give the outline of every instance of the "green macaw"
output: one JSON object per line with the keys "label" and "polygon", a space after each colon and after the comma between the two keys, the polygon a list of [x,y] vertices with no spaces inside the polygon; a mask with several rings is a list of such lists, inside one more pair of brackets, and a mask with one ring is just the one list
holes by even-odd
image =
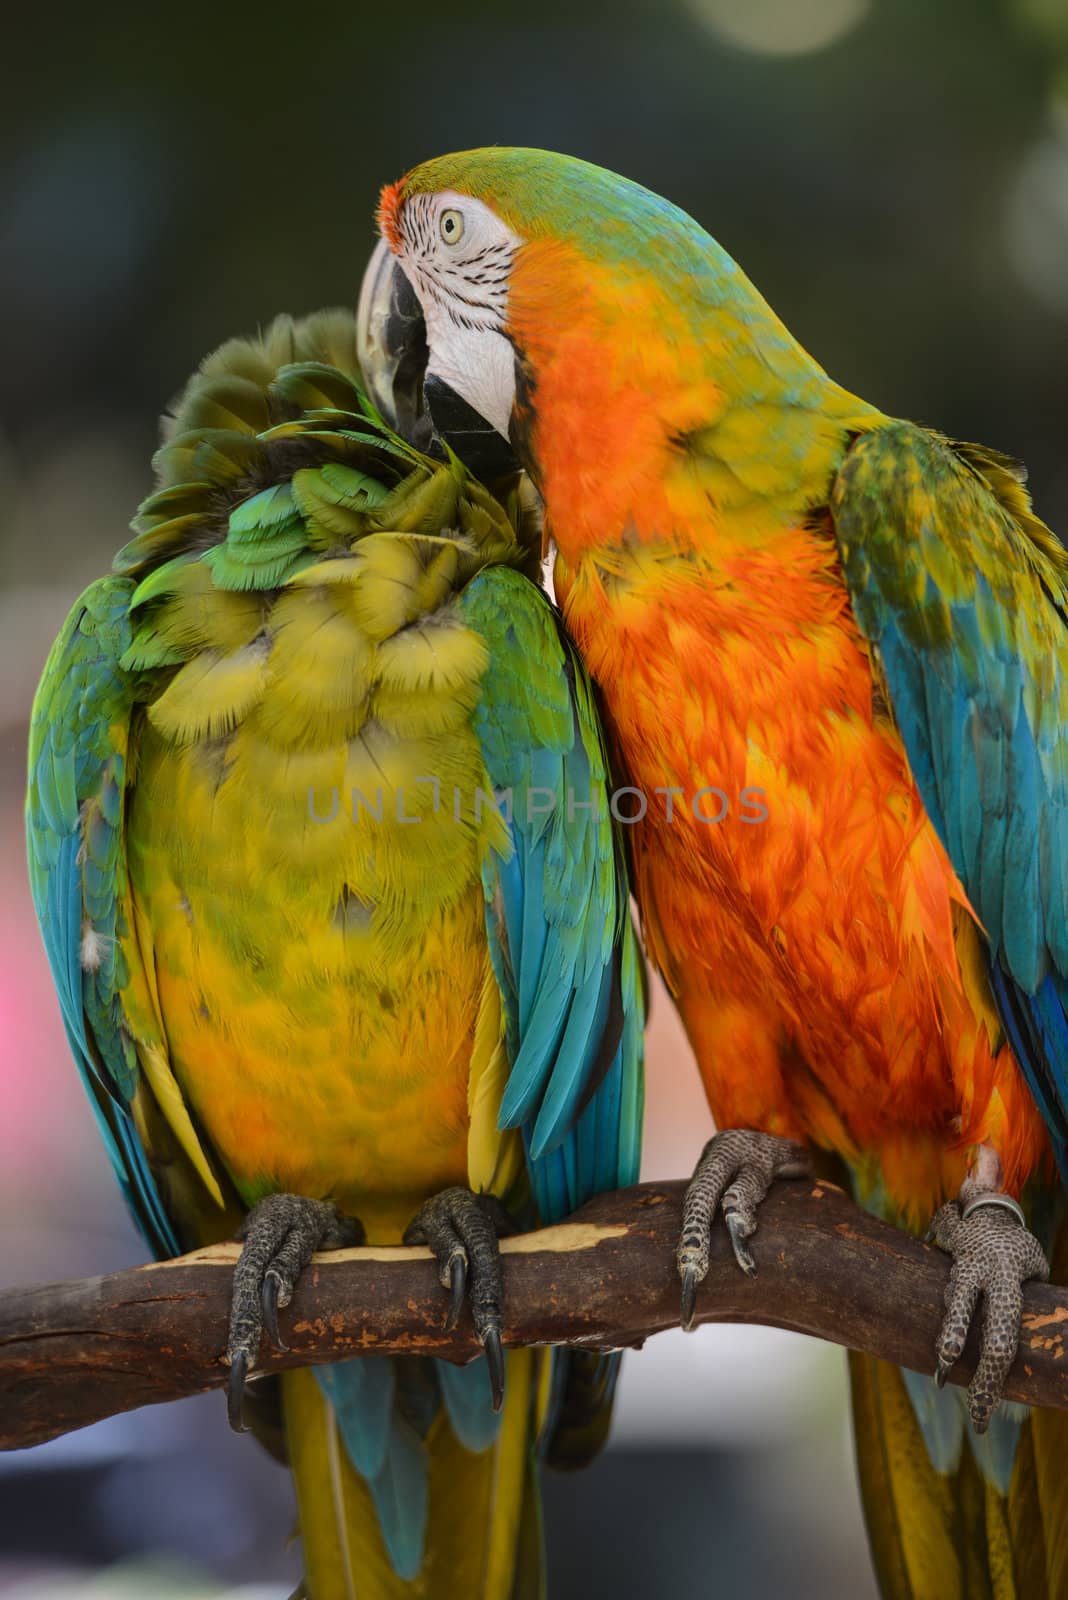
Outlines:
{"label": "green macaw", "polygon": [[[353,315],[341,311],[274,323],[258,338],[224,344],[188,383],[155,461],[158,482],[114,568],[79,598],[49,656],[32,714],[27,819],[32,889],[71,1047],[118,1178],[143,1235],[159,1257],[242,1232],[228,1347],[232,1420],[282,1432],[294,1472],[311,1600],[537,1596],[542,1582],[534,1442],[572,1460],[597,1450],[611,1407],[616,1358],[502,1349],[498,1233],[514,1224],[557,1221],[592,1195],[637,1178],[641,1120],[642,975],[606,798],[605,758],[588,680],[536,578],[541,531],[515,478],[500,503],[454,459],[430,459],[391,433],[360,390]],[[457,1316],[467,1290],[485,1357],[466,1369],[430,1359],[361,1359],[243,1386],[313,1250],[360,1241],[428,1243]],[[567,811],[568,791],[594,804]]]}

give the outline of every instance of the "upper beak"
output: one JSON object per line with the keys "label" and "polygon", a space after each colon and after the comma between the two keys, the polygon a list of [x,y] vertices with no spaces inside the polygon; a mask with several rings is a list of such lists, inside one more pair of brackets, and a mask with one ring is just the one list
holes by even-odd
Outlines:
{"label": "upper beak", "polygon": [[431,357],[422,309],[412,285],[384,240],[377,243],[364,276],[357,309],[358,356],[367,390],[388,423],[413,446],[431,455],[442,457],[444,441],[475,475],[488,480],[516,474],[520,465],[511,444],[449,384],[428,369]]}
{"label": "upper beak", "polygon": [[424,380],[429,354],[422,310],[413,288],[384,240],[378,241],[362,281],[357,310],[357,353],[364,381],[371,398],[391,427],[412,445],[427,452],[433,444],[433,425],[424,400]]}

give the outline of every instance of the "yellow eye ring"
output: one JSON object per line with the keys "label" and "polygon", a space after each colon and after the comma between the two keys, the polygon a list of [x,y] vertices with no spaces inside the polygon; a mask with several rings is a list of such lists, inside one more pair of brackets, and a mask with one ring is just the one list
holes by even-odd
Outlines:
{"label": "yellow eye ring", "polygon": [[440,234],[444,242],[449,245],[457,245],[463,237],[464,231],[464,220],[463,215],[458,209],[448,209],[442,212],[439,223]]}

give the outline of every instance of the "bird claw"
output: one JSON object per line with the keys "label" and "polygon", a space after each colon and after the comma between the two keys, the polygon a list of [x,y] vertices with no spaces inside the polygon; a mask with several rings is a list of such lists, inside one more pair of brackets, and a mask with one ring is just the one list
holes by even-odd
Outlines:
{"label": "bird claw", "polygon": [[461,1249],[454,1251],[449,1264],[449,1277],[450,1299],[445,1321],[445,1331],[450,1332],[454,1330],[461,1314],[467,1290],[468,1264],[466,1252]]}
{"label": "bird claw", "polygon": [[734,1210],[724,1212],[725,1220],[735,1258],[740,1268],[749,1276],[756,1276],[756,1263],[746,1241],[749,1233],[744,1217]]}
{"label": "bird claw", "polygon": [[465,1301],[469,1299],[475,1331],[485,1351],[493,1409],[499,1411],[503,1402],[505,1367],[501,1337],[503,1286],[498,1237],[515,1231],[514,1223],[496,1197],[455,1186],[431,1198],[420,1208],[404,1235],[405,1244],[427,1244],[438,1262],[440,1281],[450,1294],[444,1329],[451,1331],[457,1324]]}
{"label": "bird claw", "polygon": [[939,1208],[928,1231],[931,1240],[952,1257],[953,1263],[944,1296],[945,1314],[936,1349],[935,1383],[942,1388],[961,1356],[981,1299],[980,1354],[968,1391],[970,1416],[976,1433],[984,1433],[1003,1396],[1005,1385],[1018,1348],[1022,1303],[1022,1284],[1031,1279],[1049,1279],[1049,1266],[1039,1241],[1026,1229],[1019,1206],[1011,1197],[980,1190],[971,1178],[962,1187],[960,1199]]}
{"label": "bird claw", "polygon": [[692,1266],[687,1266],[680,1271],[681,1283],[681,1313],[680,1320],[683,1331],[688,1333],[694,1331],[697,1325],[695,1319],[697,1287],[700,1280],[697,1270]]}
{"label": "bird claw", "polygon": [[363,1241],[363,1229],[357,1221],[341,1216],[333,1204],[292,1195],[275,1194],[264,1197],[250,1212],[242,1227],[243,1248],[234,1273],[228,1345],[225,1358],[230,1367],[227,1389],[227,1415],[234,1431],[246,1431],[241,1417],[244,1388],[258,1356],[263,1332],[278,1350],[288,1351],[279,1329],[278,1311],[289,1304],[298,1277],[317,1249],[337,1248]]}
{"label": "bird claw", "polygon": [[720,1131],[707,1143],[698,1162],[685,1197],[682,1229],[676,1258],[681,1284],[681,1327],[690,1332],[696,1324],[697,1289],[709,1270],[712,1225],[717,1209],[722,1210],[735,1260],[748,1277],[756,1275],[756,1262],[747,1242],[757,1228],[757,1209],[776,1177],[810,1176],[811,1169],[806,1153],[797,1142],[750,1130],[736,1129]]}
{"label": "bird claw", "polygon": [[230,1427],[237,1433],[248,1431],[242,1419],[242,1404],[249,1362],[247,1351],[239,1348],[231,1357],[229,1378],[227,1384],[227,1410]]}
{"label": "bird claw", "polygon": [[281,1280],[277,1272],[270,1269],[264,1277],[261,1293],[261,1310],[263,1327],[271,1344],[281,1352],[288,1352],[290,1347],[283,1340],[279,1330],[278,1317],[279,1307],[288,1304],[289,1296],[282,1298],[280,1294]]}
{"label": "bird claw", "polygon": [[490,1381],[492,1410],[496,1413],[500,1412],[503,1404],[505,1372],[504,1358],[500,1333],[496,1327],[491,1327],[486,1332],[483,1341]]}

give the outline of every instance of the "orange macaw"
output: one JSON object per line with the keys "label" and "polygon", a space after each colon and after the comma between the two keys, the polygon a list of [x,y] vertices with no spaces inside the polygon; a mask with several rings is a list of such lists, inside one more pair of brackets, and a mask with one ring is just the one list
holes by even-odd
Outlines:
{"label": "orange macaw", "polygon": [[[752,1271],[757,1208],[775,1174],[806,1171],[812,1148],[840,1157],[862,1204],[912,1229],[927,1224],[954,1260],[936,1371],[943,1382],[959,1355],[980,1294],[987,1304],[981,1358],[968,1396],[866,1359],[852,1362],[861,1473],[877,1564],[888,1597],[1068,1595],[1064,1418],[997,1407],[1017,1342],[1023,1279],[1047,1275],[1068,1157],[1068,553],[1032,512],[1019,469],[1008,458],[887,416],[834,383],[791,336],[729,256],[688,215],[641,187],[584,163],[543,152],[492,148],[428,161],[382,193],[382,242],[366,282],[362,337],[376,351],[377,393],[405,426],[426,425],[413,373],[421,362],[426,414],[457,450],[490,461],[512,449],[539,489],[557,550],[555,577],[567,624],[600,691],[621,777],[647,807],[628,832],[648,950],[675,993],[721,1133],[705,1149],[689,1193],[678,1257],[687,1318],[707,1267],[710,1225],[721,1209],[741,1267]],[[388,314],[413,292],[423,319]]]}

